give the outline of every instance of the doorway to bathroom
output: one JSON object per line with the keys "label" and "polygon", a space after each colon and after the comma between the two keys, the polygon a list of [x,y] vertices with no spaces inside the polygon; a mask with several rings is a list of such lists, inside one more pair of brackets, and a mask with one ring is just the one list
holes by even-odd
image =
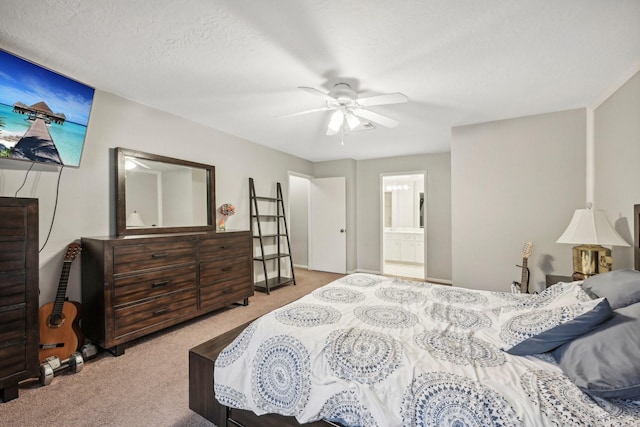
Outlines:
{"label": "doorway to bathroom", "polygon": [[385,174],[381,175],[382,225],[382,251],[381,262],[383,274],[424,280],[426,276],[425,251],[425,226],[426,222],[425,175],[424,171],[415,173],[395,174]]}

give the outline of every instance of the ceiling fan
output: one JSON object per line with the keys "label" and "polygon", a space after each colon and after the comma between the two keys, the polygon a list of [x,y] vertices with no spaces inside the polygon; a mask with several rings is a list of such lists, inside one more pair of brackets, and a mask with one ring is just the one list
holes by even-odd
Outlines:
{"label": "ceiling fan", "polygon": [[372,106],[381,105],[403,103],[408,102],[408,98],[402,93],[393,93],[362,98],[358,98],[357,93],[346,83],[337,83],[329,93],[325,93],[317,89],[309,87],[300,87],[298,88],[322,98],[326,101],[327,106],[286,115],[280,117],[291,117],[316,112],[329,111],[333,110],[328,126],[326,135],[333,135],[342,129],[344,134],[344,127],[345,121],[349,130],[353,130],[363,123],[361,119],[377,123],[389,128],[395,128],[400,122],[383,115],[364,108]]}

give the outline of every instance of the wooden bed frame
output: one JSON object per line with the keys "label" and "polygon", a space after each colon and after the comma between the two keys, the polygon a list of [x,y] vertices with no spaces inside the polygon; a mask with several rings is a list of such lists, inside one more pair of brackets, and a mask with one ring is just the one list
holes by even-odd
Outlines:
{"label": "wooden bed frame", "polygon": [[325,427],[329,426],[340,427],[340,425],[325,421],[318,421],[300,425],[294,417],[287,417],[276,414],[268,414],[259,416],[250,411],[231,408],[222,405],[216,400],[213,388],[214,382],[213,368],[215,360],[220,352],[234,340],[251,322],[250,321],[189,350],[189,408],[212,422],[218,427],[237,426],[292,427],[304,426],[309,427]]}
{"label": "wooden bed frame", "polygon": [[[218,403],[213,388],[214,381],[213,372],[214,362],[220,352],[236,338],[251,322],[246,323],[240,326],[193,348],[189,351],[189,408],[214,423],[219,427],[236,426],[295,427],[303,426],[310,427],[325,427],[329,426],[340,427],[339,425],[326,421],[319,421],[300,425],[294,417],[287,417],[275,414],[270,414],[259,416],[250,411],[229,408]],[[636,270],[640,270],[640,204],[634,206],[634,264]]]}

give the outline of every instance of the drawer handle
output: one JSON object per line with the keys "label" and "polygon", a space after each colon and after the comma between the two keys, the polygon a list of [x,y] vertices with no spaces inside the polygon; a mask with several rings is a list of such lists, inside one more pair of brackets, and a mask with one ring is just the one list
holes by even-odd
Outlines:
{"label": "drawer handle", "polygon": [[233,289],[226,289],[222,291],[222,294],[228,294],[233,292]]}
{"label": "drawer handle", "polygon": [[153,288],[157,288],[167,286],[169,283],[169,281],[162,281],[164,282],[159,282],[153,283],[151,287]]}
{"label": "drawer handle", "polygon": [[153,316],[156,316],[161,315],[167,312],[169,310],[166,308],[152,312]]}
{"label": "drawer handle", "polygon": [[168,254],[166,253],[158,253],[156,254],[152,254],[152,258],[163,258],[168,256]]}
{"label": "drawer handle", "polygon": [[221,271],[226,272],[228,272],[232,270],[234,268],[230,267],[225,267],[221,269]]}
{"label": "drawer handle", "polygon": [[220,246],[221,251],[222,250],[225,250],[231,248],[230,246]]}

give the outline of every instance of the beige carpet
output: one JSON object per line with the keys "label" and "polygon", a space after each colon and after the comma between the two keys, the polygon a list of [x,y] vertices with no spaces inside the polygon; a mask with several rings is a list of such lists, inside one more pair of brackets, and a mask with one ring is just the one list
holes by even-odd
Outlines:
{"label": "beige carpet", "polygon": [[0,404],[0,426],[214,426],[209,422],[188,408],[188,349],[258,316],[299,298],[317,288],[343,275],[295,269],[297,286],[289,286],[273,290],[270,295],[258,292],[251,299],[248,307],[241,306],[219,311],[133,342],[126,350],[124,355],[116,358],[105,352],[86,362],[82,371],[76,374],[62,373],[55,377],[49,386],[41,386],[38,379],[28,380],[21,384],[18,399]]}

